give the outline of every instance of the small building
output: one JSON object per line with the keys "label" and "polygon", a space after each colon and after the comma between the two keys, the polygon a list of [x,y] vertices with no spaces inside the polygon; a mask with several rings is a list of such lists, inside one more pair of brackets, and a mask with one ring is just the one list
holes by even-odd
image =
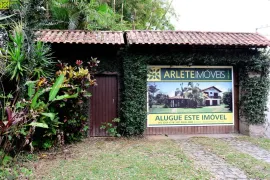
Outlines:
{"label": "small building", "polygon": [[[264,37],[256,33],[209,32],[181,31],[142,31],[138,30],[130,31],[100,31],[68,30],[42,30],[37,32],[38,40],[51,44],[54,55],[57,59],[68,62],[74,62],[79,59],[84,61],[94,57],[98,58],[100,62],[96,76],[98,85],[90,89],[93,96],[89,102],[89,132],[90,136],[106,136],[106,131],[99,128],[105,122],[111,122],[115,117],[120,117],[121,121],[119,129],[126,135],[186,134],[191,134],[232,133],[243,132],[243,123],[240,119],[239,111],[239,96],[242,96],[239,80],[240,70],[246,65],[252,65],[255,55],[259,53],[259,49],[265,49],[270,45],[270,41]],[[176,116],[167,115],[158,117],[155,121],[158,119],[163,122],[174,120],[186,120],[186,124],[175,126],[172,124],[165,126],[153,127],[149,127],[147,123],[148,119],[148,95],[147,90],[148,66],[153,65],[162,65],[170,67],[177,66],[202,66],[206,67],[217,66],[230,66],[234,76],[230,78],[233,80],[233,112],[230,117],[234,120],[230,125],[221,123],[195,125],[192,118],[199,118],[198,113],[187,116],[183,113]],[[221,105],[221,91],[214,86],[208,85],[212,87],[203,90],[208,96],[206,103],[209,106]],[[167,74],[167,78],[175,77],[180,79],[184,75],[194,78],[203,76],[202,72],[195,74],[192,72],[176,70]],[[181,107],[188,103],[188,99],[182,99],[171,97],[169,100],[173,107],[177,106]],[[227,114],[214,116],[214,111],[203,117],[206,119],[213,117],[223,118]],[[152,79],[159,79],[162,74],[156,69],[152,69],[154,73]],[[166,111],[172,111],[171,107],[166,109]],[[190,110],[195,111],[200,108]]]}
{"label": "small building", "polygon": [[205,100],[205,105],[208,106],[217,106],[221,104],[221,94],[219,93],[223,92],[214,86],[210,86],[212,87],[209,87],[205,89],[202,90],[204,94],[205,93],[207,96],[207,98]]}
{"label": "small building", "polygon": [[168,99],[168,103],[170,108],[196,108],[197,106],[197,105],[196,101],[190,100],[192,99],[184,98],[179,96],[175,96],[173,97],[169,97]]}

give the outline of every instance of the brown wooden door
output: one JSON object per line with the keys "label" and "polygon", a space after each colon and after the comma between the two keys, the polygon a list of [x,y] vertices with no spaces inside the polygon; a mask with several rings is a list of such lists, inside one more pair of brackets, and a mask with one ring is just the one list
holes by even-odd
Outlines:
{"label": "brown wooden door", "polygon": [[90,88],[90,93],[91,91],[92,95],[90,102],[90,136],[107,136],[105,130],[101,130],[100,128],[103,122],[109,122],[111,123],[114,118],[118,117],[118,113],[117,109],[118,105],[118,85],[117,76],[113,75],[97,75],[99,76],[95,76],[98,85]]}

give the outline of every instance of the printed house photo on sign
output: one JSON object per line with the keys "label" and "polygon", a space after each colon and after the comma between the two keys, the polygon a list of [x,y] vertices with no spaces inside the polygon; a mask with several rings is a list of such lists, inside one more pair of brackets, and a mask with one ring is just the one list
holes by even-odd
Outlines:
{"label": "printed house photo on sign", "polygon": [[169,68],[165,66],[149,66],[148,71],[148,80],[147,84],[148,94],[148,100],[147,105],[148,109],[148,127],[176,126],[215,125],[219,125],[224,124],[229,125],[233,125],[233,80],[232,67],[173,67]]}

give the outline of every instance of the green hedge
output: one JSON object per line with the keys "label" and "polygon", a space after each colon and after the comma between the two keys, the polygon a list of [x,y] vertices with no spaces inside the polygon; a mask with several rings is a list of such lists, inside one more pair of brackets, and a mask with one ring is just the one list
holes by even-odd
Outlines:
{"label": "green hedge", "polygon": [[[232,65],[239,73],[239,83],[242,89],[245,93],[241,94],[241,99],[240,103],[241,115],[245,115],[249,123],[256,124],[264,122],[265,118],[265,113],[269,82],[268,74],[269,62],[268,56],[263,52],[257,50],[237,49],[226,50],[226,49],[191,49],[182,50],[181,52],[173,52],[161,53],[157,50],[153,50],[148,52],[140,52],[130,49],[122,50],[121,55],[123,63],[123,83],[121,111],[121,118],[120,129],[125,136],[139,135],[143,134],[146,125],[147,111],[146,103],[147,99],[147,65],[203,65],[216,66]],[[262,75],[255,78],[253,77],[249,78],[248,73],[249,71],[258,72]]]}

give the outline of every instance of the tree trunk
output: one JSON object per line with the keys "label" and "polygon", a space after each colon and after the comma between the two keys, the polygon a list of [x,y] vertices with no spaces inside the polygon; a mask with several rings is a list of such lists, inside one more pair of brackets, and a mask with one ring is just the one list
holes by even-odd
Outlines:
{"label": "tree trunk", "polygon": [[115,12],[116,0],[113,0],[113,10],[115,14]]}
{"label": "tree trunk", "polygon": [[136,20],[136,9],[134,9],[134,15],[132,25],[132,29],[135,30],[136,28],[135,24]]}
{"label": "tree trunk", "polygon": [[[167,8],[165,12],[160,20],[160,23],[162,21],[168,12],[171,7],[173,0],[171,0],[168,7]],[[157,27],[154,29],[157,30]]]}
{"label": "tree trunk", "polygon": [[124,12],[123,13],[124,9],[124,0],[122,0],[121,9],[121,24],[123,20],[123,16]]}
{"label": "tree trunk", "polygon": [[46,18],[49,19],[50,18],[49,7],[49,2],[47,0],[46,5]]}

